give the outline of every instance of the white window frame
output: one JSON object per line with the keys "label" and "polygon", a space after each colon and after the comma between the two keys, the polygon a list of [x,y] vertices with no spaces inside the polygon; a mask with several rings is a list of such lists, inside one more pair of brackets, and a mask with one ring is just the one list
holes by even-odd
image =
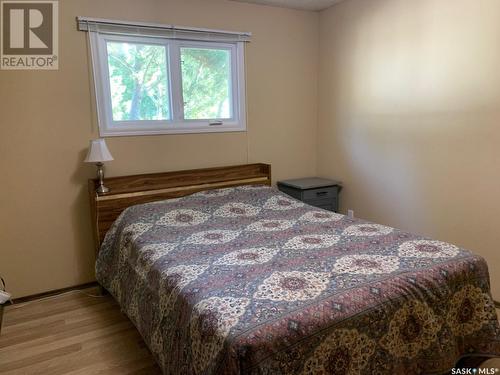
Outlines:
{"label": "white window frame", "polygon": [[[99,132],[101,137],[164,134],[206,133],[217,132],[237,132],[246,131],[245,69],[244,64],[244,42],[212,42],[181,40],[130,35],[118,35],[92,32],[90,36],[92,62],[94,78]],[[165,46],[166,51],[167,73],[169,84],[170,114],[171,120],[151,120],[113,121],[107,47],[107,41],[113,41]],[[231,61],[230,91],[231,110],[231,119],[184,120],[182,91],[182,78],[180,56],[181,47],[196,48],[211,48],[226,49],[230,51]]]}

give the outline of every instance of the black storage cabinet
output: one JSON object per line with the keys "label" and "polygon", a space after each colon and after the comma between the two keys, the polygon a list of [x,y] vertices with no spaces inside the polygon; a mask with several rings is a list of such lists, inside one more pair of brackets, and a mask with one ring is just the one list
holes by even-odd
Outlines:
{"label": "black storage cabinet", "polygon": [[277,184],[279,190],[295,198],[313,206],[314,206],[335,212],[338,212],[339,191],[340,192],[342,188],[341,182],[323,178],[313,177],[303,178],[279,181]]}

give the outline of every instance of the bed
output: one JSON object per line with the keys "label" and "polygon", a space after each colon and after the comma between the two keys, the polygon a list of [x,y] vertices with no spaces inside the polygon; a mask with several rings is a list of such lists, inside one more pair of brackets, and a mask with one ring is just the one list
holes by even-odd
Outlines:
{"label": "bed", "polygon": [[453,368],[459,359],[467,357],[487,358],[500,355],[500,332],[490,289],[487,265],[482,258],[456,246],[422,237],[386,226],[348,217],[304,204],[270,187],[270,167],[263,164],[112,179],[107,181],[115,195],[97,197],[90,187],[93,204],[94,230],[99,250],[96,265],[96,275],[100,284],[111,293],[137,328],[165,374],[442,374]]}

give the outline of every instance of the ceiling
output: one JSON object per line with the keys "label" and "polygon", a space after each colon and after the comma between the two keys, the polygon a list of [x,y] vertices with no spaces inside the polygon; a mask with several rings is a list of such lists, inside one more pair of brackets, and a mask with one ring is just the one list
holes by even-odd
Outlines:
{"label": "ceiling", "polygon": [[235,1],[258,4],[299,9],[315,11],[319,11],[328,8],[337,3],[338,3],[344,0],[231,0]]}

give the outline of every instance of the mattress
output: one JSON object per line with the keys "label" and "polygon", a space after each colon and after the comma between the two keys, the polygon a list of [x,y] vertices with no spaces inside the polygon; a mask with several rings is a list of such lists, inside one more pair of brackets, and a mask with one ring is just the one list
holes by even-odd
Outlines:
{"label": "mattress", "polygon": [[115,298],[139,331],[165,374],[430,374],[447,372],[462,356],[500,356],[500,331],[490,291],[487,263],[482,258],[454,245],[422,237],[386,226],[348,217],[306,205],[272,188],[263,186],[243,186],[202,192],[181,198],[130,207],[121,214],[105,237],[96,265],[97,279]]}

